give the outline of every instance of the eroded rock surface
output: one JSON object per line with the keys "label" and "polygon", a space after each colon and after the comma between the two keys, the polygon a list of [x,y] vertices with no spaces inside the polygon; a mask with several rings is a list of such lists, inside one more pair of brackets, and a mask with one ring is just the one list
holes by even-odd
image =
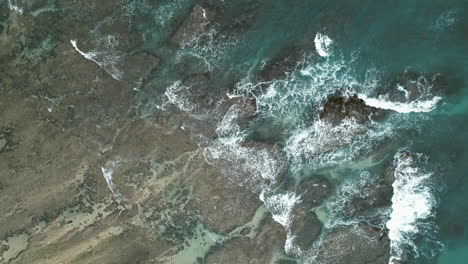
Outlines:
{"label": "eroded rock surface", "polygon": [[379,230],[371,227],[365,224],[360,224],[353,227],[338,227],[328,232],[323,238],[321,246],[317,250],[317,256],[314,263],[321,264],[342,264],[346,263],[379,264],[387,264],[390,256],[390,246],[388,237]]}

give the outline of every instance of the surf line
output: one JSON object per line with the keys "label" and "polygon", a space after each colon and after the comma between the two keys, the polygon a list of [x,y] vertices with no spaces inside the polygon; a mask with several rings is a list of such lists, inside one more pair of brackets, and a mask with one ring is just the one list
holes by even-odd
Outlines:
{"label": "surf line", "polygon": [[77,46],[77,41],[75,40],[70,40],[71,43],[74,49],[81,55],[87,59],[92,61],[96,63],[99,67],[103,69],[113,77],[114,79],[119,81],[122,80],[122,75],[120,72],[114,73],[111,72],[104,67],[102,63],[96,60],[96,58],[98,54],[97,52],[84,52],[80,50]]}

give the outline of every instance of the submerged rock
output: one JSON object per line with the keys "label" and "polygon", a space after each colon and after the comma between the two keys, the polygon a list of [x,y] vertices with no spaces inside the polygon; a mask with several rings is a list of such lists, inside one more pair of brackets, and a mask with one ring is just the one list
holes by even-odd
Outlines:
{"label": "submerged rock", "polygon": [[265,82],[281,79],[285,78],[290,72],[294,71],[299,64],[305,57],[305,52],[301,49],[297,47],[294,47],[285,49],[277,56],[271,60],[259,71],[258,76],[259,80]]}
{"label": "submerged rock", "polygon": [[305,208],[312,208],[317,206],[321,204],[324,199],[331,193],[331,185],[326,179],[322,178],[314,178],[316,177],[303,181],[298,187],[298,192],[301,196],[301,205]]}
{"label": "submerged rock", "polygon": [[320,234],[321,230],[321,224],[316,215],[315,212],[309,210],[309,211],[297,205],[292,211],[292,217],[291,222],[289,227],[291,234],[294,238],[292,243],[303,251],[309,249]]}
{"label": "submerged rock", "polygon": [[123,67],[124,76],[125,80],[126,80],[132,83],[141,84],[148,79],[151,73],[156,69],[159,64],[159,59],[155,56],[149,53],[135,53],[137,54],[128,55],[124,58],[122,63]]}
{"label": "submerged rock", "polygon": [[448,76],[437,74],[430,75],[414,71],[407,71],[403,73],[393,74],[384,79],[382,84],[377,89],[377,93],[384,96],[387,100],[395,102],[410,102],[419,99],[427,99],[433,96],[432,93],[437,93],[442,92],[446,89]]}
{"label": "submerged rock", "polygon": [[170,40],[171,43],[175,45],[181,46],[192,41],[197,38],[202,34],[207,33],[212,22],[216,14],[214,11],[207,7],[197,4],[193,9],[189,16],[182,23]]}
{"label": "submerged rock", "polygon": [[355,216],[359,214],[363,214],[371,212],[376,209],[391,207],[391,201],[393,194],[393,189],[392,185],[395,179],[394,176],[394,168],[390,160],[385,166],[382,172],[376,182],[372,182],[364,186],[364,188],[360,192],[365,195],[361,197],[356,197],[347,204],[344,209],[344,214],[347,216]]}
{"label": "submerged rock", "polygon": [[366,103],[355,94],[350,97],[346,97],[342,95],[335,95],[330,97],[325,104],[321,113],[320,114],[320,119],[334,124],[338,124],[346,118],[351,118],[355,119],[357,123],[362,124],[366,123],[372,119],[380,119],[384,117],[386,111],[373,107],[366,105]]}
{"label": "submerged rock", "polygon": [[346,263],[375,264],[386,264],[389,262],[390,254],[390,242],[386,233],[381,231],[366,224],[361,224],[351,227],[338,227],[328,233],[324,236],[321,244],[317,250],[316,260],[312,263],[321,264],[342,264]]}
{"label": "submerged rock", "polygon": [[7,145],[7,140],[3,137],[1,137],[0,140],[0,152],[1,152],[6,149]]}
{"label": "submerged rock", "polygon": [[18,145],[18,140],[15,135],[15,129],[11,127],[5,127],[0,130],[0,152],[14,150]]}
{"label": "submerged rock", "polygon": [[259,9],[261,5],[261,1],[255,0],[241,0],[243,1],[222,2],[222,4],[219,8],[227,11],[228,12],[223,12],[223,16],[220,22],[222,31],[231,32],[243,32],[251,28],[251,27],[255,22],[257,18]]}

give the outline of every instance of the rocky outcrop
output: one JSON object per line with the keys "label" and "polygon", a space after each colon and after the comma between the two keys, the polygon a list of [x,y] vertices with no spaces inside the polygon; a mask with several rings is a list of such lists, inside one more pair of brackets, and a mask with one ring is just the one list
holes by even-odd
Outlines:
{"label": "rocky outcrop", "polygon": [[292,216],[290,226],[289,226],[291,234],[294,238],[292,243],[303,251],[309,249],[320,234],[321,230],[321,224],[316,215],[314,211],[307,210],[297,205],[292,211]]}
{"label": "rocky outcrop", "polygon": [[331,193],[331,185],[328,180],[318,177],[314,177],[304,181],[299,184],[298,189],[298,194],[301,195],[301,206],[305,208],[312,208],[317,206],[321,204],[324,199]]}
{"label": "rocky outcrop", "polygon": [[207,264],[233,264],[242,263],[257,264],[272,263],[276,255],[284,250],[284,243],[286,239],[286,235],[283,227],[274,221],[270,216],[262,226],[260,231],[257,236],[253,239],[246,237],[235,238],[218,249],[213,250],[213,252],[206,257],[205,262]]}
{"label": "rocky outcrop", "polygon": [[259,71],[258,76],[259,80],[263,82],[267,82],[271,81],[285,78],[289,73],[295,70],[298,65],[305,57],[305,52],[301,49],[297,47],[293,47],[289,48],[285,48],[282,52],[272,59]]}
{"label": "rocky outcrop", "polygon": [[393,194],[393,189],[392,185],[395,179],[394,176],[394,168],[390,160],[385,166],[382,172],[376,182],[371,182],[365,185],[364,188],[359,192],[364,195],[361,197],[355,197],[349,202],[347,204],[344,209],[344,214],[349,217],[358,215],[363,214],[369,213],[376,209],[390,207]]}
{"label": "rocky outcrop", "polygon": [[329,97],[323,108],[322,112],[320,114],[320,119],[324,121],[333,123],[334,124],[338,124],[346,118],[353,118],[357,123],[362,124],[366,123],[370,121],[370,119],[377,120],[383,118],[385,114],[385,111],[377,108],[366,105],[366,103],[355,94],[355,95],[349,97],[339,94]]}
{"label": "rocky outcrop", "polygon": [[324,236],[321,244],[317,250],[317,254],[314,263],[319,264],[342,264],[346,263],[375,264],[386,264],[389,262],[390,252],[390,243],[386,234],[378,229],[377,229],[365,224],[361,224],[351,227],[338,227],[330,231]]}

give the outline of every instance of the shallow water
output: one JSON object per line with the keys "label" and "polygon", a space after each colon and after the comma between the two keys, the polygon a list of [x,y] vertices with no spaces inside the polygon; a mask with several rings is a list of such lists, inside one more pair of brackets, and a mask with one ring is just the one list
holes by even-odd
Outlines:
{"label": "shallow water", "polygon": [[[327,235],[341,227],[353,228],[363,223],[379,230],[381,238],[388,235],[390,260],[403,259],[410,263],[465,263],[468,245],[467,164],[468,70],[468,2],[463,0],[409,1],[401,0],[390,2],[363,0],[337,1],[197,0],[131,0],[108,12],[96,2],[96,12],[84,13],[68,0],[36,7],[36,2],[0,1],[3,6],[1,32],[10,30],[3,21],[7,9],[14,19],[58,15],[87,27],[66,35],[63,30],[52,32],[29,53],[21,53],[21,58],[34,58],[38,64],[57,47],[68,50],[63,54],[77,54],[103,74],[114,81],[131,85],[130,106],[121,112],[133,118],[147,121],[143,128],[169,125],[172,129],[156,135],[163,140],[174,133],[185,133],[187,139],[166,144],[165,151],[178,150],[177,144],[185,140],[195,147],[178,156],[191,153],[184,166],[162,155],[161,164],[174,162],[170,177],[145,189],[142,201],[153,194],[162,196],[175,193],[173,199],[157,199],[167,202],[168,241],[183,241],[161,261],[180,263],[200,263],[216,250],[229,248],[224,244],[241,235],[243,227],[250,228],[247,237],[254,239],[268,211],[286,234],[285,254],[301,263],[313,263],[326,243]],[[173,184],[192,186],[206,164],[217,168],[229,182],[247,189],[263,203],[250,222],[230,230],[217,233],[188,201],[181,202]],[[302,201],[301,184],[314,178],[324,178],[334,188],[312,209],[318,216],[321,235],[308,249],[299,249],[293,230],[294,208]],[[384,197],[390,201],[367,214],[347,215],[345,211],[354,198],[370,199],[367,195],[377,186],[389,163],[393,168],[393,197]],[[151,160],[152,171],[160,171],[151,158],[139,156],[137,149],[128,160],[120,159],[119,144],[113,145],[121,132],[130,128],[115,121],[110,113],[91,123],[98,128],[107,124],[118,132],[106,141],[93,134],[93,144],[99,143],[100,158],[120,160],[130,163]],[[337,97],[351,98],[355,95],[374,110],[365,120],[349,116],[335,123],[326,119],[327,100]],[[62,221],[73,221],[72,228],[83,230],[112,214],[106,203],[85,203],[92,212],[82,213],[78,204],[62,210]],[[125,185],[122,176],[113,175],[117,163],[100,162],[100,168],[112,197],[120,203],[131,203],[138,191],[128,191],[130,184]],[[157,57],[157,67],[143,66],[148,60],[126,61],[131,55],[145,53]],[[188,221],[183,212],[173,217],[170,207],[179,203],[195,212]],[[65,96],[58,92],[56,97],[45,96],[50,114]],[[117,106],[122,102],[112,101],[95,107],[100,111]],[[7,132],[0,131],[1,153],[7,145]],[[168,220],[175,218],[194,230],[187,231]],[[157,209],[151,208],[147,214],[158,219]],[[143,228],[147,224],[136,216],[133,220]],[[69,94],[93,94],[97,89],[88,90]],[[126,139],[140,138],[140,129]],[[18,48],[31,44],[21,38]],[[14,258],[28,247],[14,251]],[[74,115],[74,106],[67,109],[69,115]],[[148,204],[137,204],[138,212]],[[69,16],[62,10],[71,10],[75,12]],[[103,77],[96,76],[94,83],[99,83]],[[379,110],[385,113],[383,119],[378,116]],[[193,158],[203,161],[192,165]],[[133,183],[132,188],[146,188]],[[313,187],[329,188],[318,184]]]}
{"label": "shallow water", "polygon": [[[169,69],[187,59],[197,58],[187,65],[189,72],[210,71],[215,84],[206,95],[210,96],[227,89],[241,95],[255,93],[260,115],[246,128],[231,127],[228,134],[219,134],[222,141],[217,142],[217,158],[236,151],[238,156],[228,159],[237,166],[245,166],[251,154],[236,147],[243,140],[266,140],[279,146],[289,164],[288,177],[299,179],[318,173],[324,175],[337,184],[357,176],[364,171],[373,169],[381,159],[390,159],[401,147],[426,156],[431,168],[418,168],[431,172],[429,195],[420,194],[403,199],[430,199],[436,208],[422,208],[421,214],[432,216],[429,229],[438,230],[426,241],[407,235],[408,243],[415,243],[415,250],[410,257],[410,263],[461,263],[463,249],[458,251],[468,240],[464,230],[468,222],[463,201],[466,196],[464,175],[468,168],[465,164],[466,132],[464,121],[468,113],[465,101],[467,97],[466,77],[468,62],[468,39],[466,35],[468,6],[465,1],[399,1],[388,3],[368,1],[240,1],[238,6],[232,0],[228,3],[212,3],[224,8],[225,15],[208,38],[195,46],[189,46],[168,56],[158,37],[166,35],[157,28],[146,41],[145,48],[167,59]],[[353,131],[362,129],[359,124],[350,123],[334,129],[317,121],[318,112],[326,97],[336,92],[357,93],[371,106],[392,110],[389,120],[372,128],[369,132],[355,136]],[[375,96],[382,95],[381,85],[393,74],[400,74],[406,71],[423,72],[428,77],[420,84],[427,90],[420,99],[403,105]],[[257,89],[255,75],[267,61],[294,48],[304,50],[308,54],[291,73],[267,84],[267,89],[259,93]],[[252,12],[250,24],[233,33],[225,29],[240,12]],[[164,83],[168,77],[177,80],[183,77],[184,73],[163,68],[156,72],[155,82]],[[167,17],[169,25],[180,14],[186,13],[190,1],[177,1],[181,6],[173,7],[174,13]],[[429,80],[439,73],[447,77],[444,87],[431,87]],[[186,100],[184,104],[198,105],[196,99],[174,95],[171,101]],[[246,172],[261,171],[259,178],[266,178],[264,168],[247,165]],[[282,201],[278,206],[283,209],[277,216],[281,224],[287,226]],[[417,221],[427,221],[421,218],[407,223],[417,225]],[[379,155],[378,160],[370,161],[368,157]],[[239,181],[237,176],[227,173],[229,177]],[[190,114],[191,108],[180,108]],[[417,192],[418,187],[406,190]],[[230,149],[223,155],[222,148]],[[270,189],[267,184],[259,189]],[[274,214],[276,209],[267,204]],[[142,22],[141,28],[149,27]],[[329,217],[320,216],[333,222]]]}

